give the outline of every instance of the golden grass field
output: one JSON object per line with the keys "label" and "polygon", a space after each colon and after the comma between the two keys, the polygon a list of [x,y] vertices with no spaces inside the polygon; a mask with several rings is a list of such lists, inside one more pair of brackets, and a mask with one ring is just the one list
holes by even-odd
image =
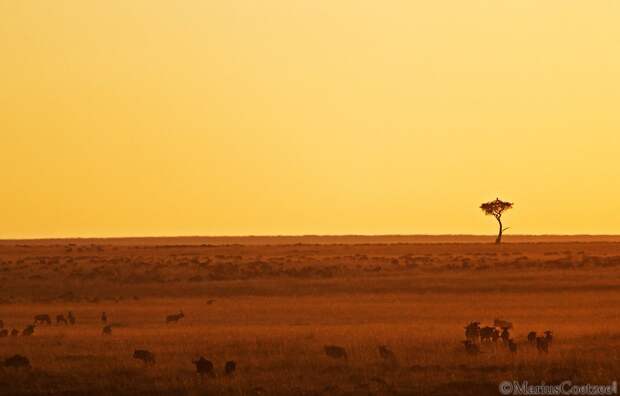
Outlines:
{"label": "golden grass field", "polygon": [[[455,395],[498,394],[498,384],[504,380],[518,380],[607,384],[620,378],[620,241],[610,239],[514,238],[497,247],[486,239],[424,240],[346,239],[251,240],[173,239],[0,241],[0,317],[6,328],[22,330],[38,314],[76,313],[76,325],[38,325],[32,337],[0,337],[0,360],[17,353],[29,357],[32,369],[0,368],[0,395]],[[515,356],[502,347],[487,346],[479,356],[469,356],[463,349],[464,326],[473,319],[491,325],[495,317],[512,321],[519,350]],[[554,330],[555,339],[548,354],[541,354],[525,340],[528,331]],[[218,377],[201,381],[191,361],[202,356],[214,362]],[[134,349],[148,349],[156,355],[156,365],[146,366],[131,357]],[[347,362],[325,356],[323,345],[342,345],[348,352]],[[388,345],[398,359],[397,367],[380,359],[377,346]],[[100,315],[105,310],[113,327],[113,335],[103,337]],[[225,361],[236,360],[238,370],[232,379],[222,376]],[[175,324],[165,324],[165,317],[182,309],[186,316]]]}

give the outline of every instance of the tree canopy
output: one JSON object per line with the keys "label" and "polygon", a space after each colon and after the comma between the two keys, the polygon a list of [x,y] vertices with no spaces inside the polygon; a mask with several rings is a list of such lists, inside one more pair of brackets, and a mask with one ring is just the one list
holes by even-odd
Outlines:
{"label": "tree canopy", "polygon": [[492,215],[497,218],[500,218],[502,214],[505,210],[511,209],[513,207],[513,203],[500,200],[498,197],[496,200],[481,204],[480,208],[484,211],[486,215]]}

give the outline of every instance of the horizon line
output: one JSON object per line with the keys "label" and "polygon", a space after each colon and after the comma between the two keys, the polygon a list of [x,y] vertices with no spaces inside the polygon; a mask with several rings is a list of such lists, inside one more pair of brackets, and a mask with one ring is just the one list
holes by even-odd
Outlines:
{"label": "horizon line", "polygon": [[[0,238],[0,242],[23,241],[42,241],[65,240],[111,240],[134,239],[185,239],[196,238],[213,239],[217,238],[222,239],[279,238],[388,238],[437,237],[458,237],[495,238],[496,234],[441,233],[436,234],[250,234],[228,235],[155,235],[151,236],[139,235],[95,236],[62,236],[14,238]],[[620,237],[620,233],[616,234],[603,233],[599,234],[587,233],[564,234],[546,233],[538,234],[516,234],[504,235],[504,238],[510,239],[517,237],[596,237]]]}

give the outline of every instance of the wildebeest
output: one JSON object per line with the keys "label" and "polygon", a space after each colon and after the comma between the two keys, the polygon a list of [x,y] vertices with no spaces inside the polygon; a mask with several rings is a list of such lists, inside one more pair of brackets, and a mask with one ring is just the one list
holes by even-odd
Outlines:
{"label": "wildebeest", "polygon": [[343,347],[332,345],[326,345],[325,347],[324,345],[324,350],[327,356],[328,356],[335,359],[342,359],[340,358],[347,360],[348,356],[346,351]]}
{"label": "wildebeest", "polygon": [[166,322],[167,324],[172,322],[177,323],[180,319],[185,317],[183,311],[181,311],[177,314],[168,315],[166,318]]}
{"label": "wildebeest", "polygon": [[101,319],[102,323],[106,324],[108,319],[107,316],[106,312],[102,312],[101,317]]}
{"label": "wildebeest", "polygon": [[504,328],[503,328],[501,333],[501,337],[505,345],[508,345],[508,343],[510,339],[509,329],[506,327]]}
{"label": "wildebeest", "polygon": [[62,322],[64,325],[68,325],[68,321],[67,320],[63,314],[60,314],[56,316],[56,321],[57,325],[61,324]]}
{"label": "wildebeest", "polygon": [[68,320],[71,325],[75,325],[76,321],[76,317],[74,315],[72,311],[69,311],[67,316]]}
{"label": "wildebeest", "polygon": [[37,324],[46,324],[51,325],[52,323],[50,315],[46,314],[39,314],[34,317],[34,323]]}
{"label": "wildebeest", "polygon": [[0,338],[2,337],[6,337],[10,334],[9,333],[8,329],[4,329],[0,330]]}
{"label": "wildebeest", "polygon": [[537,333],[534,331],[532,331],[528,333],[527,339],[530,344],[535,345],[536,343]]}
{"label": "wildebeest", "polygon": [[35,325],[28,325],[22,332],[22,336],[30,336],[34,333],[35,327]]}
{"label": "wildebeest", "polygon": [[549,342],[548,341],[545,337],[536,337],[536,346],[538,351],[542,353],[547,353],[548,351]]}
{"label": "wildebeest", "polygon": [[214,371],[214,366],[212,362],[208,360],[201,356],[198,360],[192,362],[196,367],[196,372],[202,377],[206,376],[213,377],[215,376]]}
{"label": "wildebeest", "polygon": [[476,344],[479,340],[480,336],[480,322],[473,321],[463,329],[465,329],[465,335],[466,339],[471,341]]}
{"label": "wildebeest", "polygon": [[154,354],[147,350],[135,350],[133,356],[134,359],[142,360],[145,364],[154,364],[155,362],[155,358]]}
{"label": "wildebeest", "polygon": [[5,359],[3,363],[4,367],[21,368],[29,368],[31,367],[29,359],[23,356],[19,355],[15,355]]}
{"label": "wildebeest", "polygon": [[509,339],[508,342],[508,346],[509,350],[513,353],[516,353],[517,351],[517,345],[514,341],[513,339]]}
{"label": "wildebeest", "polygon": [[509,321],[495,318],[497,319],[494,320],[494,326],[500,328],[506,328],[511,329],[513,328],[513,324]]}
{"label": "wildebeest", "polygon": [[103,327],[102,332],[103,335],[111,335],[112,333],[112,327],[111,325],[107,325]]}
{"label": "wildebeest", "polygon": [[466,352],[471,355],[475,355],[480,353],[480,350],[478,346],[471,340],[466,340],[461,342],[464,344],[464,345]]}
{"label": "wildebeest", "polygon": [[499,330],[493,327],[487,326],[485,327],[480,329],[480,338],[481,342],[489,341],[496,341],[499,337]]}
{"label": "wildebeest", "polygon": [[10,334],[12,335],[10,336],[17,336],[19,335],[19,331],[17,329],[13,328]]}
{"label": "wildebeest", "polygon": [[500,333],[499,329],[495,329],[492,335],[492,340],[495,344],[497,342],[500,337]]}
{"label": "wildebeest", "polygon": [[552,331],[548,330],[547,329],[544,333],[544,337],[546,338],[549,345],[551,345],[553,341],[553,335]]}
{"label": "wildebeest", "polygon": [[234,361],[227,361],[224,368],[224,374],[227,376],[233,376],[236,370],[236,362]]}

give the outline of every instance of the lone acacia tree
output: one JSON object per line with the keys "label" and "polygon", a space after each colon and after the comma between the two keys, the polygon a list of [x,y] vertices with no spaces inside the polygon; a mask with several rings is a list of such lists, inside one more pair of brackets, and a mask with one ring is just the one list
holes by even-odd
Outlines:
{"label": "lone acacia tree", "polygon": [[514,203],[503,201],[496,197],[496,200],[484,203],[479,207],[484,211],[485,215],[493,215],[499,223],[499,232],[495,242],[497,244],[501,243],[502,233],[510,227],[503,228],[501,218],[504,211],[512,208]]}

